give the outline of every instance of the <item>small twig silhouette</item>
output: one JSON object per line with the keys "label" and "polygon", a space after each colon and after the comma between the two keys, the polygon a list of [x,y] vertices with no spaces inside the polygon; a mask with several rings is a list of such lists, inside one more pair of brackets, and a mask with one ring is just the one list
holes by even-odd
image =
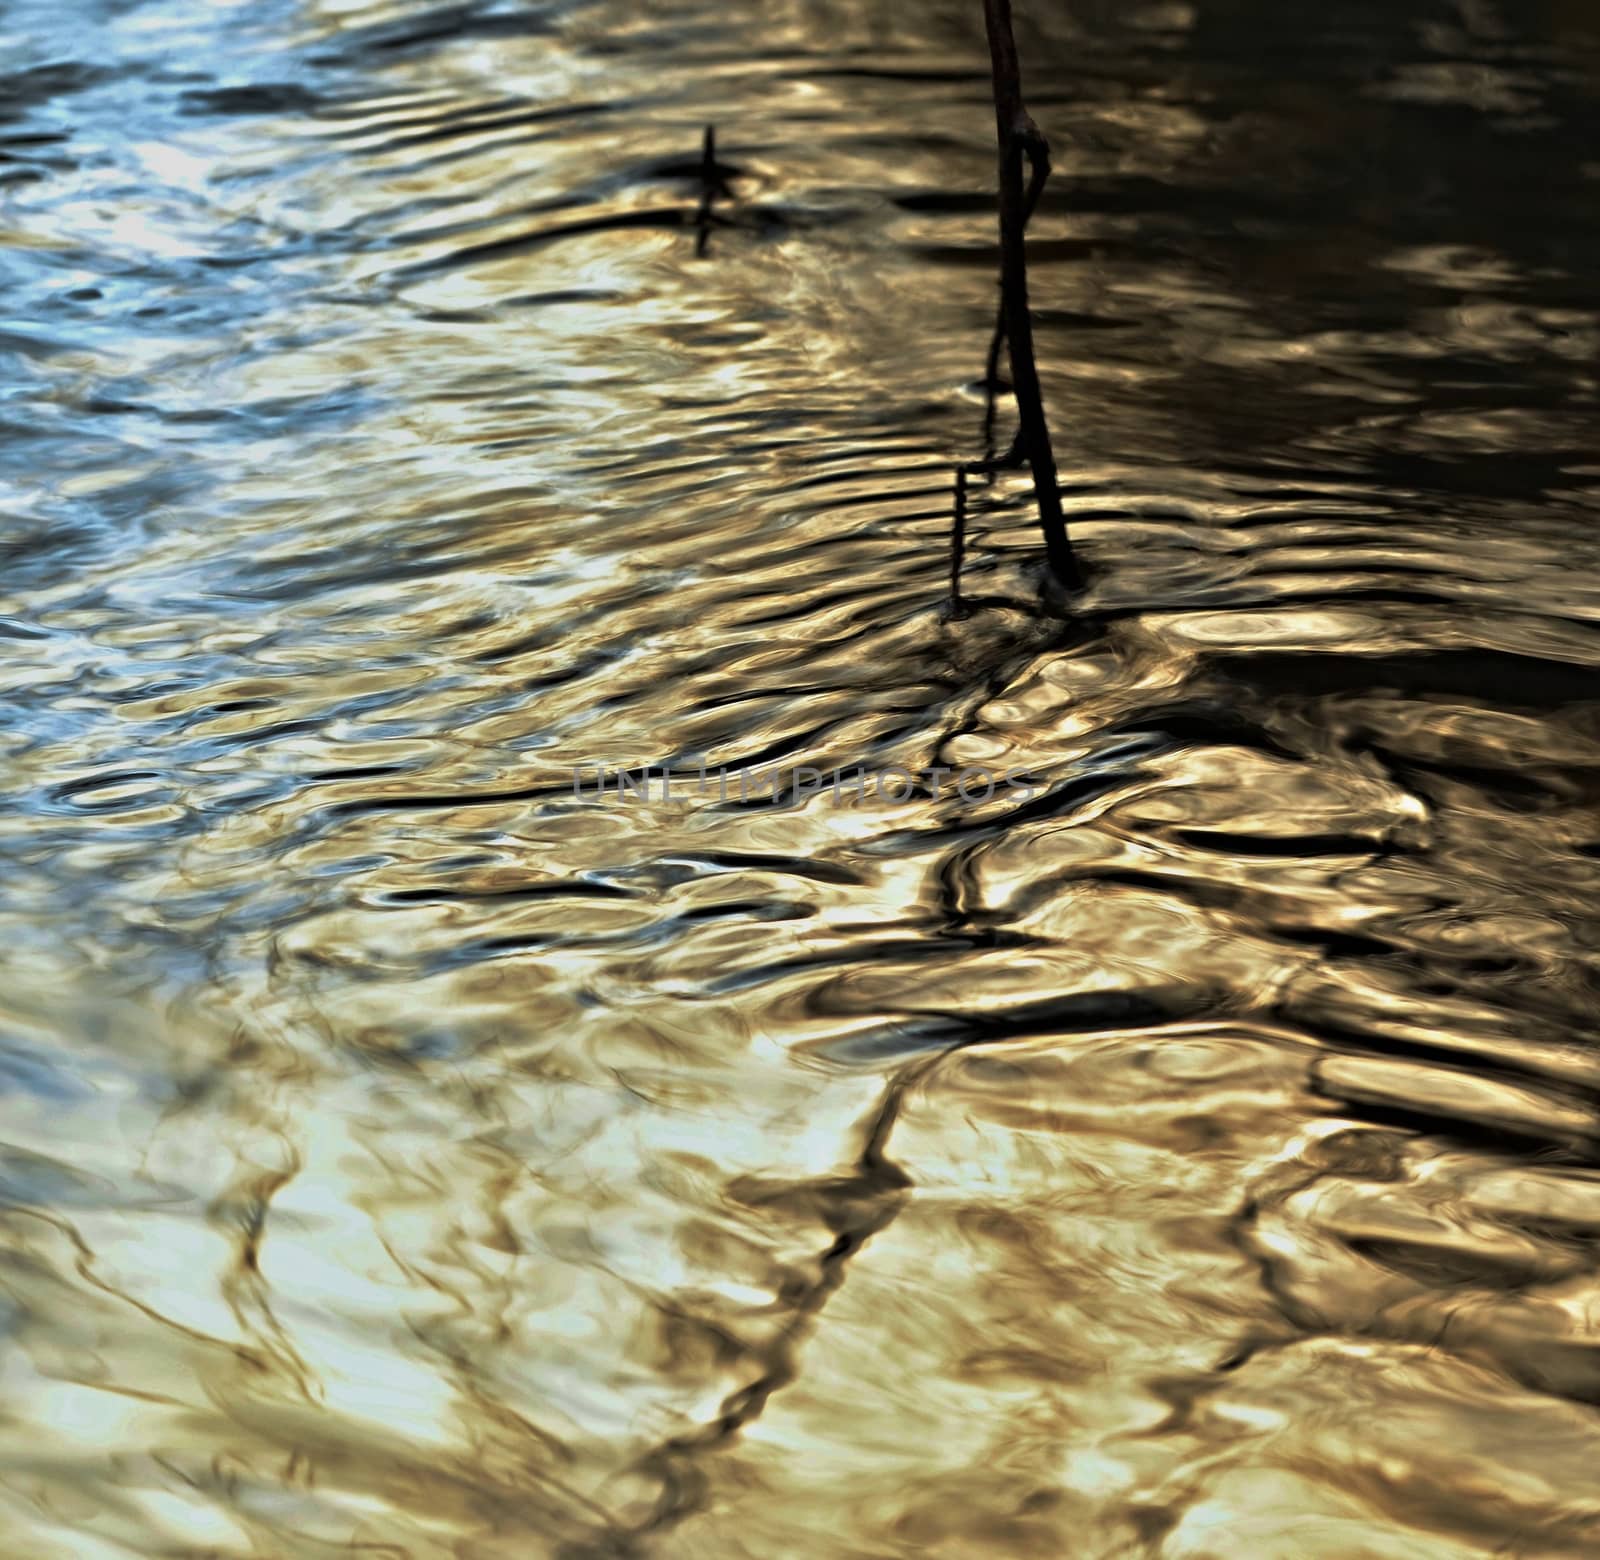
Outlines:
{"label": "small twig silhouette", "polygon": [[958,466],[955,475],[954,511],[951,538],[950,573],[950,610],[954,616],[964,615],[965,606],[960,589],[960,577],[964,559],[967,504],[966,468]]}
{"label": "small twig silhouette", "polygon": [[724,168],[717,162],[715,142],[715,125],[706,125],[704,132],[699,174],[701,185],[701,197],[695,220],[697,230],[696,257],[703,257],[707,254],[711,230],[714,224],[712,205],[717,198],[732,200],[733,196],[724,176]]}
{"label": "small twig silhouette", "polygon": [[[991,58],[998,145],[1001,300],[987,360],[983,461],[969,464],[957,473],[957,520],[952,533],[952,606],[959,609],[960,599],[955,577],[965,545],[966,474],[995,470],[1024,460],[1031,467],[1049,569],[1058,583],[1073,590],[1084,583],[1062,509],[1057,474],[1035,357],[1027,284],[1025,230],[1051,172],[1048,142],[1025,108],[1009,0],[983,0]],[[1018,408],[1019,432],[1007,456],[997,461],[994,446],[995,398],[1002,342],[1009,346],[1012,391]],[[1028,182],[1023,181],[1024,160],[1028,168]]]}

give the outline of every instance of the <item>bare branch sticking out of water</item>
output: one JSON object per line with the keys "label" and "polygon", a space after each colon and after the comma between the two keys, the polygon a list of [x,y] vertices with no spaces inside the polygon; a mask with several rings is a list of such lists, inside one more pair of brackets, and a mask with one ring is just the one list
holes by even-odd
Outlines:
{"label": "bare branch sticking out of water", "polygon": [[[1025,229],[1051,171],[1048,143],[1028,113],[1024,103],[1009,0],[983,0],[991,56],[998,145],[1001,304],[988,364],[984,460],[964,469],[992,471],[998,466],[993,453],[993,400],[1001,339],[1009,345],[1012,383],[1020,424],[1016,449],[1030,465],[1050,572],[1059,584],[1075,591],[1084,580],[1066,527],[1035,357],[1026,268]],[[959,610],[960,600],[954,576],[960,565],[958,548],[964,548],[965,474],[957,473],[958,530],[952,530],[952,608]],[[1023,179],[1024,161],[1029,169],[1026,186]]]}
{"label": "bare branch sticking out of water", "polygon": [[732,200],[733,196],[726,182],[722,168],[717,161],[715,142],[715,125],[706,125],[704,132],[700,169],[701,197],[695,220],[697,231],[696,256],[703,258],[707,253],[710,235],[714,222],[712,204],[719,197]]}

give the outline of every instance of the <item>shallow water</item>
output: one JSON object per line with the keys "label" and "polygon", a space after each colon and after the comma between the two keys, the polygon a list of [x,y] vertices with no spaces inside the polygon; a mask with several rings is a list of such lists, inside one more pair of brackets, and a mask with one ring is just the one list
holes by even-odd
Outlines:
{"label": "shallow water", "polygon": [[[1069,515],[1093,583],[1072,619],[1040,611],[1026,484],[1011,476],[981,492],[962,618],[944,611],[952,469],[978,454],[994,273],[992,124],[980,7],[974,3],[140,4],[9,0],[0,10],[0,775],[1,1553],[40,1560],[141,1556],[632,1557],[1590,1556],[1600,1550],[1600,1051],[1600,603],[1594,427],[1600,258],[1600,15],[1578,0],[1018,4],[1025,70],[1060,171],[1033,226],[1034,306]],[[880,794],[599,796],[594,773],[644,767],[1024,771],[1038,792]],[[696,256],[700,133],[711,122],[733,191]]]}

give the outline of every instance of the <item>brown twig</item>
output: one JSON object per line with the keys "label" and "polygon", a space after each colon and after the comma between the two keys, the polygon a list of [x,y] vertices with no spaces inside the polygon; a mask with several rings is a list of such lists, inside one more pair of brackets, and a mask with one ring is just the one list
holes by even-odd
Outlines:
{"label": "brown twig", "polygon": [[964,616],[966,608],[960,591],[960,577],[964,559],[967,512],[967,472],[965,467],[958,465],[955,475],[954,507],[951,540],[950,571],[950,613],[957,618]]}
{"label": "brown twig", "polygon": [[[1001,317],[1010,354],[1012,383],[1020,420],[1020,443],[1033,473],[1039,515],[1050,570],[1062,585],[1076,590],[1083,579],[1067,530],[1035,358],[1026,271],[1025,228],[1050,173],[1049,145],[1028,113],[1024,103],[1009,0],[983,0],[991,56],[998,146],[1001,271]],[[1023,182],[1023,159],[1029,167],[1028,183]]]}

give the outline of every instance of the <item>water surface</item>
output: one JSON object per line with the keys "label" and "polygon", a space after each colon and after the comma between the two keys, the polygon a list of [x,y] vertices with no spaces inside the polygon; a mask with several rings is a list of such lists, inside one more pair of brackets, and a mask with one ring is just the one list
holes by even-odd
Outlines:
{"label": "water surface", "polygon": [[[1600,996],[1600,588],[1596,584],[1600,17],[1579,0],[1019,1],[1029,95],[1059,166],[1031,239],[1039,345],[1069,513],[1093,583],[1074,616],[1041,611],[1026,484],[1010,475],[980,493],[964,618],[945,611],[951,472],[978,454],[996,257],[987,63],[977,1],[398,3],[9,0],[0,8],[0,870],[0,1549],[33,1560],[158,1556],[611,1557],[1584,1557],[1600,1550],[1600,1169],[1593,1014]],[[1038,794],[738,798],[594,796],[594,767],[1026,770]],[[698,245],[699,138],[711,122],[733,195]]]}

